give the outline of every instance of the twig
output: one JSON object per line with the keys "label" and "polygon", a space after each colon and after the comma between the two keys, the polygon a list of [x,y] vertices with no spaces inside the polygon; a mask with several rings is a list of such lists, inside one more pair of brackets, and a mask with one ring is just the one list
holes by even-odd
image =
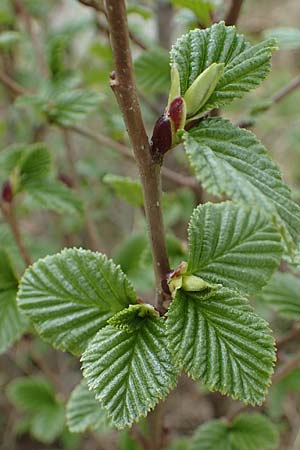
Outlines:
{"label": "twig", "polygon": [[26,90],[20,85],[3,72],[0,72],[0,82],[8,88],[14,96],[17,96],[22,95],[26,93]]}
{"label": "twig", "polygon": [[[66,129],[62,129],[63,134],[66,152],[66,157],[69,167],[70,174],[73,182],[74,187],[80,195],[80,181],[77,173],[76,166],[76,153],[70,130]],[[96,230],[96,226],[90,214],[89,210],[87,206],[85,206],[84,211],[85,224],[85,229],[87,237],[88,245],[90,249],[100,251],[102,247]]]}
{"label": "twig", "polygon": [[[147,50],[148,48],[144,42],[142,42],[130,29],[129,31],[129,36],[131,41],[137,46],[143,50]],[[101,21],[100,21],[98,17],[96,15],[97,26],[99,29],[103,31],[109,36],[109,27]]]}
{"label": "twig", "polygon": [[27,249],[23,241],[18,222],[13,209],[13,203],[7,204],[0,202],[0,208],[5,219],[10,228],[16,244],[23,259],[27,267],[32,264],[31,258]]}
{"label": "twig", "polygon": [[293,328],[290,332],[283,336],[278,338],[276,341],[276,346],[278,350],[280,350],[288,344],[296,339],[300,337],[300,328],[298,324],[295,324]]}
{"label": "twig", "polygon": [[289,82],[285,87],[281,88],[278,92],[273,95],[271,100],[272,100],[273,103],[277,103],[279,102],[296,89],[299,88],[300,88],[300,76],[297,76]]}
{"label": "twig", "polygon": [[[280,102],[287,96],[291,93],[298,88],[300,88],[300,76],[297,76],[291,80],[287,85],[283,87],[272,96],[271,99],[270,104],[263,110],[265,111],[269,110],[272,106],[274,103],[278,103]],[[236,123],[237,126],[241,128],[248,128],[252,127],[255,123],[255,118],[253,117],[249,117],[251,118],[246,118],[241,120]]]}
{"label": "twig", "polygon": [[78,0],[82,5],[95,9],[96,11],[104,13],[106,16],[106,11],[104,7],[98,2],[100,1],[94,0]]}
{"label": "twig", "polygon": [[241,11],[242,3],[243,5],[243,0],[232,0],[231,3],[231,5],[226,15],[225,20],[225,24],[229,26],[230,25],[235,25],[237,22]]}
{"label": "twig", "polygon": [[[149,143],[141,113],[133,72],[132,61],[130,49],[125,0],[106,0],[106,5],[108,20],[110,27],[110,36],[115,65],[116,78],[112,80],[111,85],[117,99],[131,142],[134,154],[139,171],[143,189],[145,211],[151,245],[156,281],[156,307],[163,312],[163,302],[164,298],[161,283],[166,274],[170,270],[167,252],[161,205],[161,193],[160,164],[152,159]],[[160,407],[150,416],[149,423],[151,437],[149,443],[153,449],[162,448],[163,432],[162,408]]]}

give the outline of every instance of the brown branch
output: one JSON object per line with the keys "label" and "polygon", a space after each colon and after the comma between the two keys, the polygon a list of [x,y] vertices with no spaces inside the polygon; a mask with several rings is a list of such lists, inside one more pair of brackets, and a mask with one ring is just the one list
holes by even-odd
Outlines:
{"label": "brown branch", "polygon": [[10,92],[15,96],[17,96],[25,94],[26,92],[25,88],[24,88],[19,84],[9,77],[9,76],[4,73],[0,71],[0,82],[9,89]]}
{"label": "brown branch", "polygon": [[148,225],[156,278],[157,300],[157,306],[162,308],[163,294],[161,284],[162,280],[170,269],[167,252],[161,205],[161,193],[160,164],[152,160],[149,143],[142,117],[135,84],[129,41],[129,37],[125,1],[123,0],[106,0],[106,6],[108,19],[110,27],[110,36],[115,65],[116,78],[112,82],[112,87],[118,102],[132,145],[133,151],[139,171],[143,188],[144,198],[145,212]]}
{"label": "brown branch", "polygon": [[295,89],[300,88],[300,76],[296,76],[295,78],[290,81],[287,85],[282,88],[277,92],[273,95],[271,99],[273,103],[277,103],[284,99],[285,97],[295,90]]}
{"label": "brown branch", "polygon": [[[167,251],[161,204],[161,169],[160,164],[151,158],[150,146],[141,113],[133,72],[132,59],[130,49],[125,0],[106,0],[106,5],[108,20],[110,27],[110,38],[114,58],[116,75],[111,84],[119,105],[131,142],[134,154],[139,171],[143,190],[145,212],[152,252],[156,282],[156,306],[162,312],[164,311],[163,304],[162,280],[170,270]],[[149,417],[150,438],[149,445],[153,449],[163,449],[163,415],[161,406]]]}
{"label": "brown branch", "polygon": [[[66,159],[68,163],[71,177],[74,187],[80,196],[80,180],[76,168],[76,150],[72,138],[70,130],[66,129],[62,129],[66,152]],[[87,238],[88,246],[91,249],[100,251],[102,248],[99,237],[97,231],[96,225],[93,220],[89,211],[88,206],[85,205],[84,210],[84,226]]]}
{"label": "brown branch", "polygon": [[28,266],[32,264],[31,258],[27,249],[24,243],[20,230],[19,224],[16,217],[13,207],[13,203],[6,203],[0,202],[0,208],[5,219],[10,228],[16,244],[23,259],[26,266]]}
{"label": "brown branch", "polygon": [[231,5],[226,15],[225,20],[225,24],[229,26],[231,25],[235,25],[237,23],[241,10],[243,2],[243,0],[232,0],[231,3]]}
{"label": "brown branch", "polygon": [[283,346],[284,347],[295,340],[295,339],[300,338],[300,328],[298,324],[295,324],[290,332],[285,335],[281,337],[277,338],[276,342],[276,346],[278,350],[282,350]]}
{"label": "brown branch", "polygon": [[78,0],[82,5],[95,9],[96,11],[104,13],[106,16],[106,11],[104,7],[98,2],[100,1],[94,0]]}
{"label": "brown branch", "polygon": [[[273,95],[271,98],[270,104],[263,110],[266,111],[270,109],[274,103],[278,103],[280,102],[287,96],[291,93],[298,88],[300,88],[300,76],[297,76],[291,80],[287,85],[283,87],[275,93]],[[237,126],[241,128],[249,128],[255,125],[255,118],[251,117],[250,118],[246,118],[241,120],[236,123]]]}

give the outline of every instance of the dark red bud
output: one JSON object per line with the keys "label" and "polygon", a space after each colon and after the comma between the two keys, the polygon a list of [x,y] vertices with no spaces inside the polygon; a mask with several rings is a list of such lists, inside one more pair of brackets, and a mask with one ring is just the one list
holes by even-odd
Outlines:
{"label": "dark red bud", "polygon": [[171,147],[172,143],[172,136],[171,123],[169,118],[164,115],[161,115],[155,124],[151,141],[151,145],[152,157],[156,157],[164,155]]}
{"label": "dark red bud", "polygon": [[171,103],[169,107],[169,115],[173,123],[175,131],[178,131],[183,125],[183,121],[185,118],[185,103],[183,98],[181,97],[176,97]]}
{"label": "dark red bud", "polygon": [[2,188],[2,199],[4,202],[11,203],[13,199],[14,196],[12,186],[10,180],[8,180],[4,182]]}
{"label": "dark red bud", "polygon": [[73,180],[67,175],[63,173],[61,173],[58,175],[58,179],[68,187],[71,188],[75,187],[74,186]]}

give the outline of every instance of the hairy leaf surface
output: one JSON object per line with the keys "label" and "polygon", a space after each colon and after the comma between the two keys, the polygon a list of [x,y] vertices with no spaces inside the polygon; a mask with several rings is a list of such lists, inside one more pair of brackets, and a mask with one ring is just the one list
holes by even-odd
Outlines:
{"label": "hairy leaf surface", "polygon": [[174,358],[179,367],[185,369],[193,379],[199,379],[205,383],[210,390],[219,391],[249,404],[261,404],[265,397],[272,373],[275,356],[274,340],[270,333],[267,323],[257,315],[247,301],[236,292],[223,288],[214,293],[177,291],[176,298],[172,303],[168,312],[167,325],[168,342]]}
{"label": "hairy leaf surface", "polygon": [[[139,312],[136,308],[112,319],[115,326],[109,325],[100,331],[89,345],[82,358],[83,366],[83,374],[87,381],[89,388],[95,392],[97,398],[107,410],[114,425],[118,428],[123,428],[130,425],[141,417],[146,415],[160,400],[165,398],[171,389],[175,386],[178,373],[171,360],[167,345],[164,319],[150,314],[139,316]],[[128,318],[127,325],[122,322],[124,318]]]}
{"label": "hairy leaf surface", "polygon": [[280,234],[264,214],[255,209],[250,209],[228,202],[218,204],[207,203],[195,209],[189,225],[189,255],[187,272],[198,275],[205,280],[215,283],[220,283],[227,288],[236,288],[245,292],[255,292],[267,283],[272,274],[279,265],[282,251]]}
{"label": "hairy leaf surface", "polygon": [[180,75],[181,95],[183,95],[199,75],[213,63],[225,63],[224,72],[212,95],[199,111],[207,111],[215,107],[229,103],[234,99],[242,97],[245,93],[258,86],[264,79],[270,70],[270,62],[272,53],[276,46],[276,41],[271,39],[253,46],[248,43],[242,35],[237,34],[235,27],[226,27],[223,21],[205,30],[196,29],[181,37],[173,47],[171,51],[171,59],[177,66]]}
{"label": "hairy leaf surface", "polygon": [[111,426],[107,416],[107,412],[102,406],[100,402],[96,400],[94,395],[88,388],[84,379],[72,392],[67,404],[66,410],[67,424],[70,431],[76,433],[82,433],[89,429],[100,431],[104,431],[109,430]]}
{"label": "hairy leaf surface", "polygon": [[267,450],[276,449],[278,446],[278,433],[276,428],[268,418],[261,414],[255,413],[244,413],[236,417],[231,424],[227,424],[221,420],[214,420],[204,424],[196,430],[192,443],[191,450]]}
{"label": "hairy leaf surface", "polygon": [[197,178],[210,193],[219,196],[226,194],[236,200],[244,202],[248,205],[255,205],[260,207],[270,214],[276,214],[296,243],[299,239],[300,231],[300,208],[291,198],[291,193],[287,185],[283,182],[281,174],[275,163],[271,160],[264,147],[253,133],[235,126],[225,119],[208,119],[203,121],[189,132],[185,134],[185,143],[186,151]]}
{"label": "hairy leaf surface", "polygon": [[66,249],[60,253],[40,260],[28,269],[22,279],[18,295],[19,306],[32,320],[40,334],[55,347],[80,355],[86,347],[88,342],[100,329],[106,325],[108,319],[114,314],[132,303],[136,303],[136,295],[133,288],[120,268],[102,254],[80,249]]}

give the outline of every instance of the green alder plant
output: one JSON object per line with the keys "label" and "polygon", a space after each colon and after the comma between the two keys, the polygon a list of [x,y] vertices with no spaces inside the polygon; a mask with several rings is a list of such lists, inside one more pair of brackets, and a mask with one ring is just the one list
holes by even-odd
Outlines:
{"label": "green alder plant", "polygon": [[[269,72],[272,53],[276,48],[276,41],[269,39],[253,46],[233,27],[220,22],[204,30],[193,30],[179,39],[171,50],[171,85],[168,103],[162,116],[156,122],[151,140],[147,137],[140,109],[134,80],[124,0],[106,0],[106,8],[115,67],[110,83],[119,105],[131,142],[141,181],[156,283],[156,297],[152,305],[143,301],[119,266],[102,254],[78,248],[68,249],[37,261],[25,271],[20,284],[17,299],[20,309],[30,320],[40,336],[57,348],[80,357],[84,379],[71,395],[67,408],[67,419],[70,430],[80,432],[88,428],[109,426],[121,429],[131,426],[149,414],[149,448],[163,449],[162,423],[163,419],[162,402],[175,387],[180,373],[184,371],[195,380],[200,380],[212,391],[217,391],[250,405],[261,405],[265,399],[274,369],[276,357],[274,338],[267,322],[257,314],[249,302],[249,295],[258,293],[274,274],[283,256],[292,259],[300,239],[300,208],[293,200],[279,170],[255,135],[222,118],[209,117],[210,111],[240,98],[260,84]],[[197,179],[207,191],[221,198],[225,195],[232,201],[199,205],[193,212],[188,229],[188,258],[177,267],[170,269],[162,214],[160,174],[165,153],[182,144]],[[229,424],[221,422],[212,423],[196,433],[191,448],[222,449],[276,448],[278,438],[270,423],[261,415],[246,416],[241,414]],[[268,429],[268,443],[259,440],[262,430]]]}

